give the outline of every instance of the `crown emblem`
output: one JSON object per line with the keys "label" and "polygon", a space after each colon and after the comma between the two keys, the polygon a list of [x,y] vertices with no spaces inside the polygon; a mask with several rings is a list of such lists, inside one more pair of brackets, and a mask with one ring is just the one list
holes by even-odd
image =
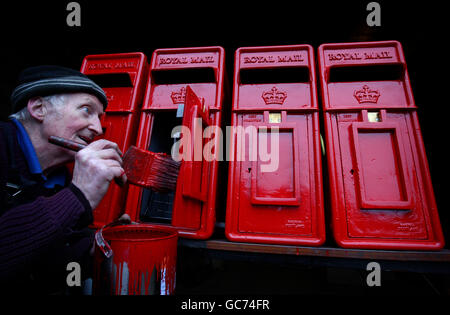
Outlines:
{"label": "crown emblem", "polygon": [[283,104],[283,103],[287,97],[287,93],[283,91],[279,91],[275,86],[269,91],[267,91],[263,92],[262,97],[267,105],[270,104]]}
{"label": "crown emblem", "polygon": [[368,85],[364,85],[361,90],[355,90],[353,96],[357,99],[359,103],[377,103],[380,94],[378,90],[371,90]]}
{"label": "crown emblem", "polygon": [[173,104],[177,104],[186,102],[185,101],[185,97],[186,89],[187,88],[183,87],[178,91],[174,91],[171,93],[171,97]]}

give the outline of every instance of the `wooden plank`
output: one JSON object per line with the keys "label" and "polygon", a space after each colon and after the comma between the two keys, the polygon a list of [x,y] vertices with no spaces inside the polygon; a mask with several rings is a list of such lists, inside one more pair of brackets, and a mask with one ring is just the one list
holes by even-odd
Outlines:
{"label": "wooden plank", "polygon": [[305,256],[331,257],[336,258],[348,258],[361,259],[384,260],[407,261],[450,262],[450,250],[446,249],[439,251],[432,251],[376,250],[352,249],[348,249],[333,247],[311,247],[297,246],[279,245],[231,242],[221,239],[205,240],[207,241],[196,240],[180,239],[179,244],[183,246],[195,248],[202,248],[214,250],[231,251],[259,253]]}

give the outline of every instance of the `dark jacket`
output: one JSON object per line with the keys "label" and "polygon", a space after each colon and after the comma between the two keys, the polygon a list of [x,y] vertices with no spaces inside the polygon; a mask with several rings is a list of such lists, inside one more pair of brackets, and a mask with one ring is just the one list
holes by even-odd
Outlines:
{"label": "dark jacket", "polygon": [[20,294],[27,293],[27,290],[37,290],[32,294],[51,292],[64,286],[66,278],[69,272],[66,268],[68,263],[73,261],[82,264],[82,273],[88,271],[90,262],[89,251],[92,245],[92,233],[87,227],[92,221],[92,210],[83,193],[67,180],[65,187],[58,186],[52,189],[45,188],[42,176],[30,173],[25,156],[18,143],[16,133],[16,126],[11,122],[0,122],[0,281],[1,291],[7,288],[9,293],[16,288]]}

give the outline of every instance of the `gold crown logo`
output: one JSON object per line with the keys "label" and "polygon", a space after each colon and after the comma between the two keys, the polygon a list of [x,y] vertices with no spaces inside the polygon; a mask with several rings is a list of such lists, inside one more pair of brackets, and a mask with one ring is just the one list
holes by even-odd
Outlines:
{"label": "gold crown logo", "polygon": [[175,104],[184,103],[185,101],[186,88],[184,87],[183,87],[178,91],[173,91],[171,94],[171,96],[173,104]]}
{"label": "gold crown logo", "polygon": [[263,92],[262,97],[264,100],[266,104],[283,104],[285,100],[287,97],[287,93],[283,91],[279,91],[275,86],[269,91]]}
{"label": "gold crown logo", "polygon": [[371,90],[368,85],[364,85],[361,90],[355,90],[353,96],[357,99],[359,103],[377,103],[380,94],[378,90]]}

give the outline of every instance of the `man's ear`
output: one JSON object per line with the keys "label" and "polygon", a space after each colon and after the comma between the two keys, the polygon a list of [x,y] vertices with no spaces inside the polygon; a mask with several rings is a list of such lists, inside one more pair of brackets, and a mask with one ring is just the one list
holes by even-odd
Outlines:
{"label": "man's ear", "polygon": [[47,113],[47,109],[46,106],[41,97],[34,97],[29,99],[27,106],[29,112],[32,117],[41,122],[42,122],[44,118]]}

